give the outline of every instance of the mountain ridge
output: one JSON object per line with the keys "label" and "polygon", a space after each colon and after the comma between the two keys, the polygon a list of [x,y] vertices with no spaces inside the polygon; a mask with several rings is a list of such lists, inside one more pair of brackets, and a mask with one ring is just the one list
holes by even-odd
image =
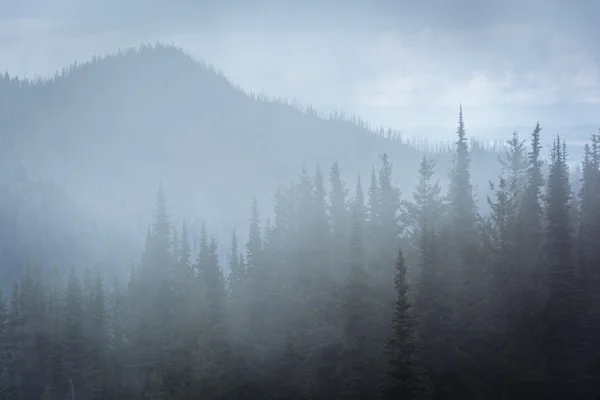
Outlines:
{"label": "mountain ridge", "polygon": [[[319,164],[325,171],[333,161],[338,161],[351,182],[359,171],[369,172],[379,153],[387,151],[392,159],[417,167],[420,152],[403,143],[387,140],[364,128],[346,121],[328,119],[279,101],[269,101],[238,89],[215,69],[195,59],[177,47],[158,44],[132,49],[74,65],[51,80],[23,81],[8,78],[0,79],[0,133],[2,140],[2,162],[7,172],[21,165],[34,177],[61,182],[96,218],[109,218],[143,231],[151,213],[155,189],[160,181],[165,183],[171,206],[183,217],[199,216],[210,220],[218,214],[229,214],[233,220],[245,221],[252,197],[257,196],[266,210],[270,208],[269,198],[274,187],[285,184],[297,177],[301,167]],[[222,176],[235,177],[229,182],[222,182]]]}

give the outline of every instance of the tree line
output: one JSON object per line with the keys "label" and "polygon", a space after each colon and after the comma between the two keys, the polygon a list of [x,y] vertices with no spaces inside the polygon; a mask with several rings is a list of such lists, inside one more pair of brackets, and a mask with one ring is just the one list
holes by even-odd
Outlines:
{"label": "tree line", "polygon": [[0,303],[0,399],[463,399],[595,398],[600,391],[600,295],[600,135],[593,135],[581,165],[580,191],[572,193],[565,141],[557,136],[545,165],[538,123],[527,146],[515,132],[500,160],[504,172],[489,187],[489,215],[478,214],[470,174],[470,156],[461,109],[449,188],[446,194],[434,179],[435,162],[423,156],[413,196],[403,195],[393,183],[393,166],[385,153],[364,183],[359,174],[351,194],[336,162],[325,177],[318,165],[313,174],[303,168],[297,182],[275,190],[272,217],[262,223],[256,200],[252,205],[248,240],[243,244],[232,234],[226,275],[218,257],[218,243],[202,228],[197,254],[192,253],[187,225],[177,228],[170,222],[164,190],[159,190],[154,222],[148,230],[144,252],[126,281],[104,282],[97,271],[73,268],[65,281],[56,274],[44,274],[40,266],[31,266]]}

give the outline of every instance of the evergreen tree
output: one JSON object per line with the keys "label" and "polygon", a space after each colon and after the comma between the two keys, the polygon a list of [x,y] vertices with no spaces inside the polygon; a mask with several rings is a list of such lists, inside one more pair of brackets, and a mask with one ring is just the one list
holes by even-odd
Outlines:
{"label": "evergreen tree", "polygon": [[552,150],[548,187],[546,211],[547,226],[546,233],[546,262],[547,280],[549,295],[544,314],[544,319],[547,337],[546,344],[546,363],[550,381],[553,387],[553,394],[556,398],[579,397],[584,387],[584,377],[580,368],[581,356],[578,352],[578,346],[581,339],[580,322],[581,324],[580,294],[572,250],[572,242],[569,205],[570,195],[568,168],[566,162],[566,157],[560,136],[554,143]]}
{"label": "evergreen tree", "polygon": [[[153,225],[147,236],[146,244],[142,258],[135,296],[136,300],[136,313],[139,313],[140,320],[135,324],[136,363],[143,375],[145,380],[149,379],[150,374],[156,372],[165,374],[169,364],[169,355],[178,342],[169,340],[172,336],[170,330],[175,324],[174,313],[177,308],[177,289],[176,270],[172,262],[171,225],[167,211],[166,198],[162,185],[160,185],[158,191]],[[174,384],[166,375],[167,380],[166,385]],[[149,385],[150,381],[146,381],[145,385]]]}
{"label": "evergreen tree", "polygon": [[394,279],[397,295],[394,307],[394,313],[390,328],[389,338],[386,343],[386,351],[388,366],[385,392],[386,398],[395,399],[403,397],[413,399],[427,398],[428,393],[423,370],[419,365],[418,356],[418,346],[415,331],[415,325],[408,296],[408,285],[406,279],[406,267],[402,251],[400,248],[395,266],[396,272]]}
{"label": "evergreen tree", "polygon": [[337,317],[339,310],[337,306],[337,288],[332,278],[330,247],[330,230],[329,217],[327,213],[326,193],[325,189],[323,176],[319,167],[317,167],[313,181],[313,205],[314,209],[308,246],[313,279],[314,290],[316,291],[314,309],[318,310],[318,314],[316,323],[334,326],[338,324]]}
{"label": "evergreen tree", "polygon": [[527,181],[520,204],[519,220],[521,221],[519,228],[519,238],[518,242],[522,244],[519,249],[518,252],[522,265],[529,269],[533,268],[538,259],[538,250],[541,244],[543,236],[543,211],[541,203],[544,180],[542,169],[543,165],[540,154],[541,150],[540,136],[541,128],[539,122],[532,133],[531,150],[529,153],[529,165],[527,173]]}
{"label": "evergreen tree", "polygon": [[173,225],[172,229],[171,238],[171,250],[170,252],[172,256],[171,264],[174,266],[179,267],[180,247],[181,243],[180,242],[179,233],[175,227]]}
{"label": "evergreen tree", "polygon": [[495,198],[488,197],[488,203],[491,210],[490,214],[481,221],[483,248],[486,255],[486,262],[489,278],[489,314],[481,318],[486,320],[487,331],[485,333],[487,340],[485,351],[496,354],[486,368],[496,373],[496,378],[500,383],[498,389],[505,396],[514,396],[509,383],[528,379],[537,372],[520,351],[523,344],[522,339],[530,332],[522,331],[523,323],[529,316],[522,313],[522,304],[527,300],[528,290],[528,275],[524,274],[516,254],[517,245],[516,239],[518,208],[517,195],[515,189],[517,182],[510,174],[509,178],[500,177],[497,187],[490,181],[490,188]]}
{"label": "evergreen tree", "polygon": [[89,398],[94,399],[105,399],[108,393],[107,371],[108,341],[106,298],[102,278],[97,275],[92,296],[92,303],[88,313],[88,317],[91,323],[90,325],[91,329],[88,344],[86,364],[86,371],[89,377],[90,391]]}
{"label": "evergreen tree", "polygon": [[[596,333],[600,327],[600,298],[596,289],[600,281],[600,271],[598,267],[600,263],[600,251],[597,244],[600,239],[600,176],[599,135],[592,135],[592,145],[586,144],[584,151],[584,159],[582,165],[581,187],[579,191],[580,209],[578,232],[578,262],[580,270],[580,278],[585,304],[585,339],[588,344],[589,366],[589,373],[593,376],[597,376],[600,372],[600,358],[597,354],[600,349],[600,341],[596,337]],[[600,384],[597,384],[597,389],[600,390]]]}
{"label": "evergreen tree", "polygon": [[86,345],[83,329],[83,310],[82,305],[83,296],[80,283],[75,268],[72,268],[69,275],[65,297],[65,321],[64,344],[63,344],[65,364],[65,370],[67,381],[67,387],[78,396],[84,396],[88,388],[85,381],[84,369],[85,365],[84,353]]}
{"label": "evergreen tree", "polygon": [[331,166],[329,177],[330,186],[329,199],[329,212],[331,224],[331,237],[333,241],[332,245],[333,251],[333,265],[340,274],[345,270],[344,266],[347,261],[345,257],[347,244],[349,239],[350,217],[348,211],[346,198],[348,191],[344,183],[341,178],[341,171],[337,162]]}
{"label": "evergreen tree", "polygon": [[179,249],[180,253],[178,259],[180,264],[189,278],[190,268],[191,250],[189,240],[187,227],[185,221],[182,224],[181,245]]}
{"label": "evergreen tree", "polygon": [[[463,373],[460,379],[466,376],[475,377],[478,370],[477,365],[483,362],[482,351],[485,345],[479,332],[485,329],[485,322],[479,317],[487,312],[485,300],[489,291],[487,287],[489,283],[483,267],[483,259],[477,238],[477,211],[473,193],[470,168],[471,158],[467,142],[462,107],[459,112],[456,147],[452,168],[450,172],[449,193],[449,204],[451,235],[448,239],[450,247],[448,254],[444,255],[446,264],[444,268],[454,270],[447,275],[451,278],[451,288],[457,320],[453,327],[453,338],[456,347],[462,370],[470,373]],[[473,381],[462,383],[465,387],[470,386],[474,392],[481,383]]]}
{"label": "evergreen tree", "polygon": [[368,192],[367,210],[368,216],[368,226],[366,234],[367,242],[367,251],[370,252],[370,248],[374,247],[378,241],[379,237],[380,204],[379,186],[374,166],[371,172],[370,182]]}
{"label": "evergreen tree", "polygon": [[247,266],[250,273],[254,273],[258,267],[260,269],[260,256],[262,249],[262,242],[260,230],[260,223],[258,211],[258,204],[255,197],[252,204],[252,212],[250,222],[250,229],[248,239],[246,246],[247,252]]}
{"label": "evergreen tree", "polygon": [[419,174],[418,183],[413,194],[414,202],[404,201],[403,222],[412,237],[418,245],[419,239],[433,228],[436,222],[439,224],[443,210],[443,203],[440,196],[441,190],[439,181],[432,182],[436,161],[423,156],[419,170]]}
{"label": "evergreen tree", "polygon": [[468,243],[474,240],[475,236],[476,214],[476,208],[473,196],[473,188],[471,181],[470,165],[471,161],[467,141],[462,109],[462,105],[459,114],[459,122],[457,131],[458,139],[456,143],[456,151],[452,169],[450,175],[450,186],[449,197],[453,220],[453,228],[455,232],[455,239],[463,243]]}
{"label": "evergreen tree", "polygon": [[230,297],[233,302],[238,302],[242,295],[244,275],[245,271],[242,268],[239,256],[239,252],[236,232],[233,230],[231,241],[229,257],[229,273],[228,286]]}
{"label": "evergreen tree", "polygon": [[[442,377],[452,369],[450,365],[453,359],[452,344],[449,340],[454,321],[452,304],[453,300],[450,296],[449,289],[452,283],[450,272],[445,270],[442,260],[441,241],[444,205],[440,195],[441,189],[438,182],[432,182],[435,164],[433,160],[423,157],[419,171],[419,179],[413,195],[414,202],[404,202],[405,208],[404,219],[418,253],[417,261],[420,271],[420,276],[416,286],[415,314],[417,318],[417,329],[421,350],[420,362],[426,368],[434,383],[438,385],[443,381]],[[444,393],[443,388],[440,393]]]}
{"label": "evergreen tree", "polygon": [[518,133],[514,131],[511,140],[507,141],[508,149],[505,150],[505,154],[503,158],[499,156],[498,159],[505,173],[508,173],[508,177],[511,187],[515,193],[521,193],[525,186],[528,163],[526,152],[525,141],[519,139]]}
{"label": "evergreen tree", "polygon": [[364,234],[366,219],[366,212],[362,187],[359,175],[357,181],[356,192],[352,206],[350,253],[350,269],[345,292],[346,297],[344,306],[345,328],[344,347],[341,360],[341,370],[343,377],[343,398],[353,398],[360,399],[374,395],[377,389],[376,385],[377,373],[375,367],[375,357],[377,353],[377,346],[373,334],[378,321],[372,317],[374,309],[372,299],[374,292],[372,276],[367,269],[366,260],[366,251],[364,241]]}
{"label": "evergreen tree", "polygon": [[224,277],[218,259],[216,239],[212,238],[204,249],[207,253],[200,258],[205,262],[199,262],[199,279],[206,304],[207,312],[203,328],[199,337],[198,354],[196,362],[196,372],[200,378],[200,384],[207,396],[224,396],[230,384],[229,378],[231,363],[229,332],[226,315],[227,307],[227,295]]}

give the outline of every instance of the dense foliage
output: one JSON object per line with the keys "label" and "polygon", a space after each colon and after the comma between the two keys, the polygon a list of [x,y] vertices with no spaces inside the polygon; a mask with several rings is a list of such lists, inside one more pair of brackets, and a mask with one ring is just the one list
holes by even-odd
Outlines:
{"label": "dense foliage", "polygon": [[336,162],[325,175],[318,166],[312,175],[304,168],[297,183],[277,189],[273,199],[273,215],[263,225],[256,200],[252,203],[249,235],[244,249],[234,231],[225,274],[219,260],[216,241],[202,228],[196,254],[192,254],[188,229],[171,225],[164,190],[159,190],[154,222],[148,231],[144,252],[126,282],[102,280],[97,271],[73,268],[65,280],[59,274],[43,275],[39,266],[32,266],[0,303],[0,399],[10,399],[452,399],[594,398],[600,389],[600,339],[600,299],[596,294],[600,279],[600,136],[594,135],[583,160],[578,193],[572,194],[565,142],[557,136],[546,169],[540,144],[540,126],[536,127],[528,150],[515,133],[500,161],[504,172],[490,186],[489,213],[479,215],[474,198],[469,152],[461,110],[453,167],[449,172],[450,185],[446,196],[434,178],[435,162],[424,156],[420,166],[418,183],[411,197],[402,194],[392,183],[393,166],[385,153],[365,184],[359,175],[351,197]]}

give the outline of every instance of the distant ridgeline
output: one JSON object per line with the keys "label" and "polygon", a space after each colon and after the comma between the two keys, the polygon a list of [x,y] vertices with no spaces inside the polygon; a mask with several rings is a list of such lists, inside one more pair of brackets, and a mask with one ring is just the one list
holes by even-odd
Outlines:
{"label": "distant ridgeline", "polygon": [[[379,155],[385,152],[398,171],[393,180],[403,193],[408,196],[417,182],[417,174],[422,151],[427,153],[439,163],[435,175],[446,188],[454,150],[454,142],[437,144],[425,139],[409,140],[392,131],[374,128],[354,116],[349,118],[340,113],[322,115],[311,107],[301,108],[292,102],[249,94],[229,82],[221,73],[172,46],[155,45],[122,52],[71,66],[47,80],[19,80],[5,75],[0,78],[0,159],[1,209],[0,278],[5,282],[13,279],[26,263],[37,261],[47,264],[59,263],[66,266],[77,263],[119,264],[113,260],[126,253],[127,241],[96,227],[95,221],[101,221],[103,227],[114,226],[135,243],[141,241],[153,212],[150,201],[158,182],[163,182],[168,193],[172,213],[191,222],[201,215],[222,243],[234,227],[241,232],[247,232],[247,210],[250,199],[256,197],[264,214],[269,215],[273,188],[298,180],[298,171],[304,166],[321,165],[324,169],[336,160],[342,168],[340,177],[353,183],[358,170],[366,180]],[[473,186],[484,188],[501,172],[495,156],[504,149],[500,143],[472,140],[471,147]],[[487,208],[486,192],[479,189],[476,198],[483,213]],[[192,228],[197,235],[201,224],[197,223]],[[36,182],[56,182],[52,186]],[[13,174],[20,167],[24,168],[18,175]]]}

